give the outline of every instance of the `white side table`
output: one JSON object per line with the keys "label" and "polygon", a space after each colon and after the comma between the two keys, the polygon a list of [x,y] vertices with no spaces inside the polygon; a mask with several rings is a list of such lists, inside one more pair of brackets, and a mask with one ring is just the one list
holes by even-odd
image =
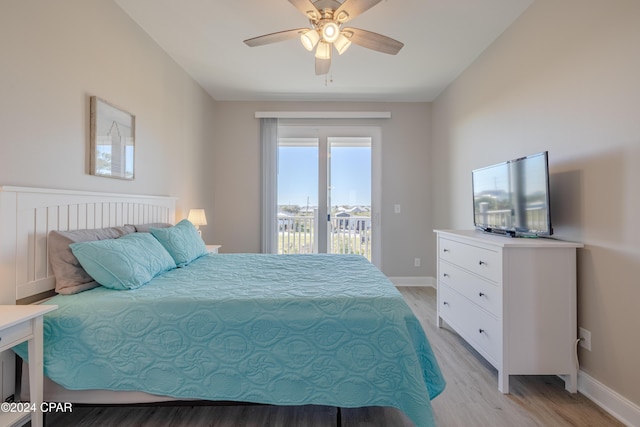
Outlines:
{"label": "white side table", "polygon": [[30,402],[37,410],[33,412],[0,412],[0,425],[16,425],[21,422],[26,423],[30,417],[32,427],[43,427],[43,416],[41,409],[43,394],[43,315],[58,308],[56,305],[0,305],[0,352],[7,350],[23,342],[28,341],[30,394]]}
{"label": "white side table", "polygon": [[206,245],[206,247],[209,253],[216,254],[219,252],[219,247],[220,249],[221,245]]}

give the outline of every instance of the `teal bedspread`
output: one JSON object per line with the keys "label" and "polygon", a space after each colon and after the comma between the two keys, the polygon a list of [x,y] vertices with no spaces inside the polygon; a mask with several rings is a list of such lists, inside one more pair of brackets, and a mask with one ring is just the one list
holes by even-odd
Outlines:
{"label": "teal bedspread", "polygon": [[[353,255],[294,255],[210,254],[187,266],[164,273],[137,290],[119,291],[100,287],[74,295],[59,295],[47,301],[60,307],[45,317],[44,369],[47,376],[68,389],[136,390],[175,398],[238,401],[283,405],[317,404],[344,407],[387,406],[399,408],[418,426],[434,426],[430,401],[444,389],[445,383],[429,343],[418,321],[397,290],[381,272],[362,257]],[[26,357],[26,346],[15,348],[20,357]]]}

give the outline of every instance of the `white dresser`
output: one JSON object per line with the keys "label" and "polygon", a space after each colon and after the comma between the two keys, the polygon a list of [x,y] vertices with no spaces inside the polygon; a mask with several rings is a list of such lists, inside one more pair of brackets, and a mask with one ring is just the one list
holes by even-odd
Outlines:
{"label": "white dresser", "polygon": [[512,238],[488,234],[473,230],[434,230],[437,234],[438,264],[438,293],[437,321],[440,328],[443,320],[471,345],[498,370],[498,387],[501,392],[509,393],[509,375],[555,374],[564,376],[566,389],[574,394],[577,390],[577,365],[575,348],[577,336],[576,248],[582,248],[582,244],[543,238]]}

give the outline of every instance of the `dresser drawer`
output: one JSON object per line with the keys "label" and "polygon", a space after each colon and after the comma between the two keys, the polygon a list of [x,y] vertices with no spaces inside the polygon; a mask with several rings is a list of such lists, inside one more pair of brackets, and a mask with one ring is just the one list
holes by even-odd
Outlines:
{"label": "dresser drawer", "polygon": [[444,283],[498,318],[502,318],[502,311],[501,288],[494,283],[478,277],[440,259],[438,267],[439,280]]}
{"label": "dresser drawer", "polygon": [[443,238],[439,238],[439,258],[453,264],[463,268],[497,283],[500,281],[502,270],[501,253],[499,252]]}
{"label": "dresser drawer", "polygon": [[501,345],[502,341],[501,334],[500,322],[489,314],[485,312],[466,298],[452,289],[442,282],[439,282],[438,289],[438,314],[466,340],[475,348],[479,350],[486,355],[490,362],[495,366],[501,363]]}
{"label": "dresser drawer", "polygon": [[32,332],[31,322],[23,322],[16,325],[12,326],[0,331],[0,349],[4,350],[12,347],[17,344],[26,340],[31,336]]}

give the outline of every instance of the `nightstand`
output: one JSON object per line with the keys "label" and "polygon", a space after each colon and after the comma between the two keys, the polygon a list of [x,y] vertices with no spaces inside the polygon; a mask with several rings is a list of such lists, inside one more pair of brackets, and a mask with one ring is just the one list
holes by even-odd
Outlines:
{"label": "nightstand", "polygon": [[221,245],[206,245],[206,247],[209,253],[216,254],[217,254]]}
{"label": "nightstand", "polygon": [[0,352],[7,350],[23,342],[28,341],[30,402],[37,410],[33,412],[0,412],[0,426],[25,424],[30,418],[32,427],[43,427],[43,415],[40,409],[43,397],[43,315],[58,308],[56,305],[0,305]]}

